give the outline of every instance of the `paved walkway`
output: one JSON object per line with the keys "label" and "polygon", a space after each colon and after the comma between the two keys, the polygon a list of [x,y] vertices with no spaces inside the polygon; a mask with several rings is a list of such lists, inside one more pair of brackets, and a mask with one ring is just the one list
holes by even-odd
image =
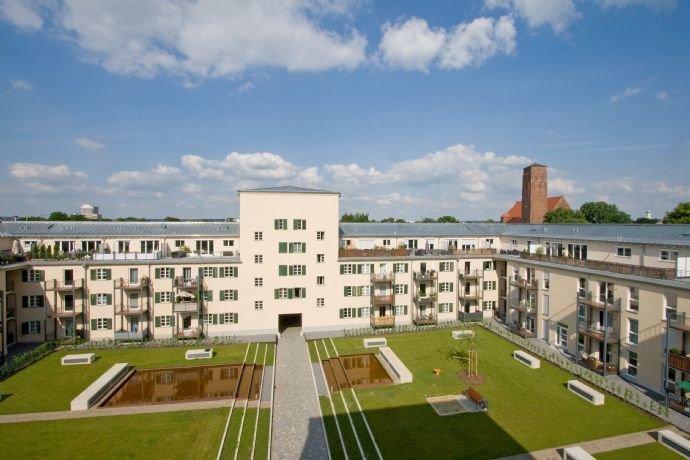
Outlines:
{"label": "paved walkway", "polygon": [[[502,458],[498,460],[558,460],[562,459],[561,453],[564,447],[580,446],[590,454],[595,454],[605,452],[657,442],[656,431],[646,431],[611,437],[554,448],[546,449]],[[669,426],[658,430],[668,429],[680,434],[679,430]]]}
{"label": "paved walkway", "polygon": [[271,459],[317,459],[322,460],[328,458],[328,450],[326,438],[322,423],[312,372],[310,360],[307,351],[305,339],[301,336],[299,328],[289,328],[282,334],[278,344],[275,370],[276,374],[273,413],[273,422],[271,452]]}

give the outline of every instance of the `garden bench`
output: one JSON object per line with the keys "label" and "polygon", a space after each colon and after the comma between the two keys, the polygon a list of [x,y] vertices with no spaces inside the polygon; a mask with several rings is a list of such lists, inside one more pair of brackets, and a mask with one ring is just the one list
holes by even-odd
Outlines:
{"label": "garden bench", "polygon": [[473,402],[475,403],[478,408],[481,408],[484,412],[488,412],[488,401],[481,396],[476,390],[471,387],[464,391],[464,395]]}

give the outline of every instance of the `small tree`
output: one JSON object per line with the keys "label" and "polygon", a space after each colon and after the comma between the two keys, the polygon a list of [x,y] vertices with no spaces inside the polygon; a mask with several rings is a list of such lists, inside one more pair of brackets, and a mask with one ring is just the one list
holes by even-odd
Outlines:
{"label": "small tree", "polygon": [[547,212],[544,216],[544,222],[549,223],[581,223],[585,224],[589,222],[581,211],[574,211],[570,209],[564,208],[559,208],[552,211]]}
{"label": "small tree", "polygon": [[46,246],[43,244],[42,243],[39,249],[39,258],[44,259],[46,258]]}
{"label": "small tree", "polygon": [[663,222],[666,224],[690,224],[690,202],[681,202],[670,212],[665,215]]}
{"label": "small tree", "polygon": [[440,216],[437,220],[438,223],[459,223],[459,221],[456,217],[448,215]]}
{"label": "small tree", "polygon": [[47,246],[45,256],[45,258],[49,259],[52,258],[52,250],[51,246]]}
{"label": "small tree", "polygon": [[57,259],[60,254],[60,248],[57,242],[54,244],[53,251],[53,257]]}

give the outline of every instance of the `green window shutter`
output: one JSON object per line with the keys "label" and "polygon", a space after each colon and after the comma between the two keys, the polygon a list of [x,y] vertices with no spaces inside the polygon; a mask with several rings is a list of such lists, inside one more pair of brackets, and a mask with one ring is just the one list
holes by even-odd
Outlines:
{"label": "green window shutter", "polygon": [[106,294],[106,304],[108,305],[112,305],[112,294]]}
{"label": "green window shutter", "polygon": [[203,267],[198,267],[198,275],[201,279],[203,276]]}
{"label": "green window shutter", "polygon": [[217,315],[219,316],[219,324],[225,324],[225,316],[226,315],[222,314]]}
{"label": "green window shutter", "polygon": [[225,269],[230,267],[221,267],[220,271],[219,269],[218,277],[220,278],[224,278],[225,276]]}
{"label": "green window shutter", "polygon": [[45,281],[45,274],[44,270],[40,270],[38,271],[39,277],[39,281]]}
{"label": "green window shutter", "polygon": [[90,297],[90,304],[93,305],[91,306],[96,305],[96,294],[91,294]]}
{"label": "green window shutter", "polygon": [[[28,282],[28,270],[23,270],[22,273],[22,282]],[[28,322],[27,324],[27,329],[28,327]],[[24,324],[23,322],[22,324]]]}
{"label": "green window shutter", "polygon": [[292,299],[294,294],[293,289],[294,288],[289,288],[288,291],[288,299]]}
{"label": "green window shutter", "polygon": [[217,325],[218,323],[218,314],[213,314],[212,317],[212,324]]}
{"label": "green window shutter", "polygon": [[370,273],[374,273],[374,264],[370,264]]}
{"label": "green window shutter", "polygon": [[302,290],[303,298],[306,298],[306,288],[303,288]]}
{"label": "green window shutter", "polygon": [[279,253],[287,253],[287,242],[279,242]]}
{"label": "green window shutter", "polygon": [[450,305],[449,312],[453,312],[453,303],[448,304]]}
{"label": "green window shutter", "polygon": [[397,264],[393,264],[393,272],[396,273],[398,272],[398,266]]}
{"label": "green window shutter", "polygon": [[171,326],[175,326],[175,316],[173,315],[168,317],[170,318],[170,322]]}
{"label": "green window shutter", "polygon": [[155,319],[155,327],[160,327],[161,325],[161,318],[160,316],[156,316]]}
{"label": "green window shutter", "polygon": [[160,303],[160,293],[158,292],[156,292],[154,296],[155,298],[155,303]]}
{"label": "green window shutter", "polygon": [[274,299],[278,299],[279,295],[279,291],[278,289],[274,289]]}
{"label": "green window shutter", "polygon": [[233,313],[234,323],[237,324],[238,324],[239,320],[238,322],[238,313]]}
{"label": "green window shutter", "polygon": [[294,273],[293,266],[289,266],[288,268],[288,272],[289,276],[292,276]]}
{"label": "green window shutter", "polygon": [[96,319],[92,319],[91,322],[91,329],[92,331],[96,330],[97,326],[97,322]]}
{"label": "green window shutter", "polygon": [[287,243],[288,245],[288,253],[293,253],[293,244],[291,243]]}
{"label": "green window shutter", "polygon": [[406,315],[408,314],[408,307],[409,306],[405,305],[403,310],[403,314]]}
{"label": "green window shutter", "polygon": [[112,319],[107,319],[106,322],[106,329],[111,330],[112,328]]}
{"label": "green window shutter", "polygon": [[404,294],[408,294],[408,286],[406,283],[404,286]]}
{"label": "green window shutter", "polygon": [[214,291],[210,290],[208,291],[207,292],[207,301],[212,301],[213,299],[213,292]]}
{"label": "green window shutter", "polygon": [[408,273],[408,264],[406,264],[408,263],[404,264],[404,272],[407,273]]}
{"label": "green window shutter", "polygon": [[287,265],[279,265],[279,276],[286,276],[287,274]]}
{"label": "green window shutter", "polygon": [[90,280],[94,281],[95,279],[96,281],[96,271],[95,269],[91,269],[90,272]]}
{"label": "green window shutter", "polygon": [[215,279],[218,275],[218,269],[217,267],[213,267],[213,276]]}
{"label": "green window shutter", "polygon": [[356,310],[357,314],[357,318],[362,317],[362,310],[361,308],[357,308]]}
{"label": "green window shutter", "polygon": [[274,219],[274,230],[278,230],[279,226],[279,221],[278,219]]}
{"label": "green window shutter", "polygon": [[346,297],[348,296],[347,294],[348,288],[349,287],[345,286],[344,287],[343,295]]}
{"label": "green window shutter", "polygon": [[234,299],[235,301],[239,300],[238,294],[238,290],[233,290],[234,295]]}
{"label": "green window shutter", "polygon": [[342,263],[340,266],[340,274],[344,274],[344,266]]}
{"label": "green window shutter", "polygon": [[225,290],[221,290],[219,296],[219,300],[221,301],[225,301],[227,297],[226,296],[226,292]]}
{"label": "green window shutter", "polygon": [[107,280],[111,280],[112,274],[112,270],[110,269],[105,269],[105,279]]}
{"label": "green window shutter", "polygon": [[450,262],[450,271],[454,271],[454,262]]}
{"label": "green window shutter", "polygon": [[307,246],[305,241],[303,244],[302,242],[302,252],[305,253],[306,253],[307,249],[306,250]]}
{"label": "green window shutter", "polygon": [[236,278],[238,277],[239,268],[238,267],[234,267],[234,270],[232,272],[232,276]]}
{"label": "green window shutter", "polygon": [[339,315],[340,319],[344,318],[344,309],[342,308],[340,309],[339,310]]}
{"label": "green window shutter", "polygon": [[450,287],[450,292],[453,292],[454,288],[454,283],[450,282],[452,283],[449,283]]}
{"label": "green window shutter", "polygon": [[353,273],[357,274],[361,274],[362,270],[362,264],[355,264],[354,267]]}
{"label": "green window shutter", "polygon": [[160,279],[160,272],[161,272],[160,268],[155,268],[155,279]]}
{"label": "green window shutter", "polygon": [[306,265],[302,265],[302,275],[306,275],[307,274],[306,269]]}

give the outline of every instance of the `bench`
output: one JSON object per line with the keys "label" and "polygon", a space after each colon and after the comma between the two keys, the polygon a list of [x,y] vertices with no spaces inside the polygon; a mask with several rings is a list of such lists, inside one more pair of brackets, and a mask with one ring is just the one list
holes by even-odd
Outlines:
{"label": "bench", "polygon": [[86,353],[84,354],[72,354],[62,357],[61,362],[61,366],[71,365],[75,365],[90,364],[94,362],[96,357],[94,353]]}
{"label": "bench", "polygon": [[579,446],[568,447],[563,449],[562,459],[566,460],[595,460],[595,457],[589,454],[586,450]]}
{"label": "bench", "polygon": [[540,360],[520,350],[514,350],[513,355],[514,359],[523,364],[533,369],[537,369],[540,368]]}
{"label": "bench", "polygon": [[388,346],[387,345],[387,339],[385,338],[366,338],[363,340],[363,344],[365,348],[382,347]]}
{"label": "bench", "polygon": [[209,359],[213,357],[213,348],[208,349],[195,349],[187,350],[185,354],[185,360],[202,359]]}
{"label": "bench", "polygon": [[475,335],[474,331],[470,330],[458,330],[456,331],[452,331],[452,338],[457,340],[467,338],[471,338]]}
{"label": "bench", "polygon": [[474,389],[471,387],[464,391],[464,395],[473,402],[474,402],[477,408],[481,408],[483,412],[488,412],[488,401],[484,398]]}
{"label": "bench", "polygon": [[690,458],[690,441],[669,430],[660,430],[657,434],[658,442],[668,448],[686,458]]}
{"label": "bench", "polygon": [[603,405],[605,398],[603,393],[599,392],[580,382],[576,380],[569,380],[567,383],[568,390],[589,402],[595,405]]}
{"label": "bench", "polygon": [[75,398],[71,402],[70,407],[71,411],[83,410],[87,410],[96,403],[111,390],[119,384],[125,376],[129,374],[130,370],[127,363],[119,363],[115,364]]}

